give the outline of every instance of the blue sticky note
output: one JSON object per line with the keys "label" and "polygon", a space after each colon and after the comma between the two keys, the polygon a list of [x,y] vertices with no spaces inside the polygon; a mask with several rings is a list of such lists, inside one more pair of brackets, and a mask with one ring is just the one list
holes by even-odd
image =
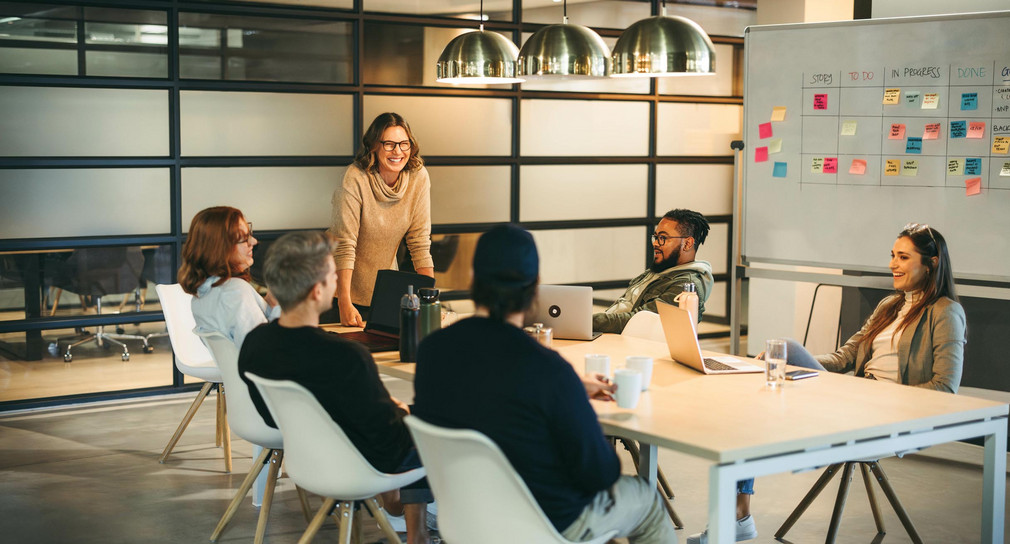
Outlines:
{"label": "blue sticky note", "polygon": [[922,137],[908,137],[906,144],[906,153],[913,154],[921,154],[922,150]]}
{"label": "blue sticky note", "polygon": [[965,175],[981,175],[981,158],[965,158],[965,169],[964,171]]}
{"label": "blue sticky note", "polygon": [[773,169],[773,177],[784,178],[787,174],[787,162],[775,162]]}
{"label": "blue sticky note", "polygon": [[978,110],[978,96],[976,92],[970,93],[962,93],[961,98],[961,110]]}
{"label": "blue sticky note", "polygon": [[957,121],[951,121],[950,126],[950,138],[954,139],[957,138],[965,138],[967,133],[967,122],[964,120]]}

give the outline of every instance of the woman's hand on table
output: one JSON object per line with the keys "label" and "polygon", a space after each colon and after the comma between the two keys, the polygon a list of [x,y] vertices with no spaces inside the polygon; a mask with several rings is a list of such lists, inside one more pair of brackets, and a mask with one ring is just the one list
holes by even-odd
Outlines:
{"label": "woman's hand on table", "polygon": [[338,306],[341,324],[345,326],[349,326],[364,327],[364,322],[360,314],[351,302],[344,303],[343,299],[339,299]]}
{"label": "woman's hand on table", "polygon": [[616,392],[617,388],[616,384],[610,382],[605,375],[597,373],[581,377],[585,388],[590,399],[597,400],[612,401],[614,392]]}

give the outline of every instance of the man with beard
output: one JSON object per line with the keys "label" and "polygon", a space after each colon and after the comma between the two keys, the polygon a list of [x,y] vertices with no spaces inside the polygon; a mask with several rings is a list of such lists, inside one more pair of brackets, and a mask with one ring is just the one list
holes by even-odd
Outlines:
{"label": "man with beard", "polygon": [[665,214],[655,229],[652,239],[654,253],[652,265],[644,273],[633,279],[624,294],[604,312],[593,315],[593,331],[620,334],[633,315],[642,310],[657,312],[657,299],[675,305],[675,298],[683,291],[686,284],[694,282],[699,300],[698,320],[700,320],[714,280],[710,263],[695,259],[698,247],[704,243],[709,231],[709,225],[703,214],[685,209],[674,209]]}

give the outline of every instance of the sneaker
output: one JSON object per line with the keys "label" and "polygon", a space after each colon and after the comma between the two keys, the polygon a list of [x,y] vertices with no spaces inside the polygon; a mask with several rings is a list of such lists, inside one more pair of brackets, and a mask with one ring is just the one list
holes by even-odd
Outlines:
{"label": "sneaker", "polygon": [[[406,527],[405,516],[395,516],[383,510],[393,529],[399,533],[406,533]],[[426,519],[426,524],[429,530],[437,531],[437,508],[434,503],[429,503],[427,508]]]}
{"label": "sneaker", "polygon": [[[758,535],[755,522],[752,516],[750,515],[736,521],[736,536],[735,540],[738,542],[753,539]],[[689,536],[687,540],[687,544],[708,544],[707,529],[704,532]]]}

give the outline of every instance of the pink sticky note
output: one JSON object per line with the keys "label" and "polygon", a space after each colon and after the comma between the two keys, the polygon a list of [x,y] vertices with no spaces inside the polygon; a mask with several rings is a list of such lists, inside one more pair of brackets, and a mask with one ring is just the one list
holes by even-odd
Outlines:
{"label": "pink sticky note", "polygon": [[980,194],[981,190],[981,177],[965,179],[966,191],[966,196],[970,196]]}
{"label": "pink sticky note", "polygon": [[849,170],[849,174],[860,175],[864,175],[867,167],[867,161],[860,159],[853,159]]}
{"label": "pink sticky note", "polygon": [[823,165],[823,173],[830,174],[837,173],[837,157],[825,157]]}
{"label": "pink sticky note", "polygon": [[814,94],[813,110],[826,110],[828,101],[828,94]]}
{"label": "pink sticky note", "polygon": [[979,139],[983,138],[985,126],[985,122],[970,122],[968,129],[967,138]]}
{"label": "pink sticky note", "polygon": [[894,140],[899,140],[904,139],[905,135],[905,124],[892,124],[889,133],[888,138]]}
{"label": "pink sticky note", "polygon": [[756,147],[755,150],[755,162],[766,162],[768,159],[768,147]]}
{"label": "pink sticky note", "polygon": [[770,122],[766,123],[759,124],[759,138],[763,139],[771,137],[773,134],[772,128],[772,124]]}
{"label": "pink sticky note", "polygon": [[940,123],[929,123],[925,125],[924,133],[922,138],[925,140],[932,139],[937,139],[939,135],[940,131],[941,125]]}

